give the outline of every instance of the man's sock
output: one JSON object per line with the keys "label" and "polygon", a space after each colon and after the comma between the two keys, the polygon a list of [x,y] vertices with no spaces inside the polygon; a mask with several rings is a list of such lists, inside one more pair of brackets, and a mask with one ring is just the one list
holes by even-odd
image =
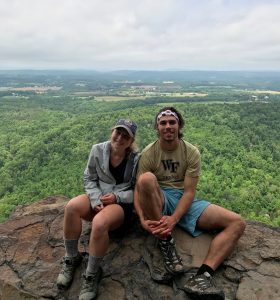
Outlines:
{"label": "man's sock", "polygon": [[168,242],[172,240],[172,238],[171,234],[169,235],[168,235],[166,239]]}
{"label": "man's sock", "polygon": [[78,254],[78,240],[69,240],[65,239],[64,242],[66,253],[66,257],[76,257]]}
{"label": "man's sock", "polygon": [[98,257],[90,255],[89,256],[86,272],[86,275],[89,276],[94,276],[97,272],[102,262],[103,257]]}
{"label": "man's sock", "polygon": [[204,272],[208,272],[212,277],[214,274],[214,270],[209,266],[205,264],[202,264],[198,271],[197,270],[197,275],[205,274],[204,273]]}

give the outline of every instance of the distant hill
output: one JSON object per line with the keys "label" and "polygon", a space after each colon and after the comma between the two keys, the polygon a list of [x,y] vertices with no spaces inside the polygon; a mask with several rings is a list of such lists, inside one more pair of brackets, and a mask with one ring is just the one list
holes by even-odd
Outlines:
{"label": "distant hill", "polygon": [[214,85],[225,84],[238,84],[241,86],[254,86],[265,89],[278,88],[279,90],[280,80],[280,72],[264,71],[211,71],[149,71],[125,70],[109,71],[105,72],[90,70],[0,70],[0,86],[13,79],[17,79],[19,81],[32,79],[33,82],[40,82],[47,79],[52,80],[60,80],[64,81],[73,79],[78,80],[94,80],[110,82],[116,80],[129,80],[156,83],[170,80],[178,82],[187,81],[191,83],[200,83],[202,82]]}

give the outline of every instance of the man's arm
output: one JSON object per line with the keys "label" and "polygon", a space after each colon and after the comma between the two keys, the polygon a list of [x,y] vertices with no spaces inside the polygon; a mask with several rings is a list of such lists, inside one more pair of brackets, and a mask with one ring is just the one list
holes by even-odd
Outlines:
{"label": "man's arm", "polygon": [[178,203],[176,208],[171,217],[173,217],[175,222],[177,223],[186,212],[187,212],[191,205],[194,199],[196,191],[197,184],[199,179],[199,177],[192,177],[186,176],[184,182],[184,192],[181,198]]}

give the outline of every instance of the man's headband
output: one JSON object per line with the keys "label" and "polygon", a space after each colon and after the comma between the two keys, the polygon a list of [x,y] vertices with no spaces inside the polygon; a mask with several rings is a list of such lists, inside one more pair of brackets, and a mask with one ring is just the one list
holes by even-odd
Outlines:
{"label": "man's headband", "polygon": [[167,110],[160,112],[157,117],[157,122],[159,121],[161,117],[166,116],[173,116],[179,121],[178,115],[174,112],[170,110]]}

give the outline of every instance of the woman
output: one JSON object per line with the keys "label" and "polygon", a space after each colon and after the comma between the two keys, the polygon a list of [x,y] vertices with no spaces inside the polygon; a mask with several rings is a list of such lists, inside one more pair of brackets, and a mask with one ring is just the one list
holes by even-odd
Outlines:
{"label": "woman", "polygon": [[84,178],[86,194],[78,196],[70,200],[65,208],[64,223],[64,240],[66,253],[63,259],[62,269],[57,279],[57,287],[64,289],[69,287],[73,279],[74,271],[80,263],[82,258],[78,251],[78,240],[82,231],[82,219],[92,222],[92,227],[89,244],[89,258],[85,274],[83,274],[81,290],[79,300],[83,300],[94,299],[97,294],[98,283],[100,279],[102,270],[101,267],[102,259],[108,249],[109,243],[109,237],[108,232],[119,228],[125,225],[131,215],[133,207],[133,193],[132,189],[138,158],[138,154],[133,148],[133,144],[137,127],[135,123],[129,120],[119,119],[112,131],[110,141],[93,145],[84,174]]}

